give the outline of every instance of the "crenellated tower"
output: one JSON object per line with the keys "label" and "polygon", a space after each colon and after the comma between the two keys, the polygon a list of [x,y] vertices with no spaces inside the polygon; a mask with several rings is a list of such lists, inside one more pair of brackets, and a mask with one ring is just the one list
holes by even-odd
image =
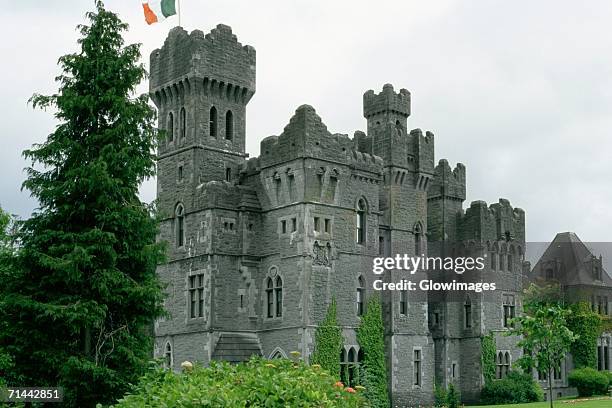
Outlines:
{"label": "crenellated tower", "polygon": [[150,59],[150,94],[158,109],[159,127],[165,134],[159,148],[158,175],[158,192],[163,210],[171,214],[176,201],[180,201],[194,208],[194,188],[209,181],[223,181],[234,182],[237,178],[239,169],[247,156],[245,152],[246,106],[255,92],[255,69],[256,53],[253,47],[240,44],[229,26],[220,24],[207,35],[197,29],[189,33],[179,26],[171,30],[162,48],[152,51]]}

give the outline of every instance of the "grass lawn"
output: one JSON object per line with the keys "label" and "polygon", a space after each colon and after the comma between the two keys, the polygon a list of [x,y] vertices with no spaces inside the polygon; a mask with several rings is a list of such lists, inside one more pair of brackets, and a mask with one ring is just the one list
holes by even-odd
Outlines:
{"label": "grass lawn", "polygon": [[[593,397],[584,399],[567,398],[556,400],[553,403],[555,408],[559,407],[560,408],[608,408],[612,407],[612,398],[608,397]],[[501,405],[480,406],[480,408],[495,407],[522,408],[549,408],[550,404],[548,401],[523,404]]]}

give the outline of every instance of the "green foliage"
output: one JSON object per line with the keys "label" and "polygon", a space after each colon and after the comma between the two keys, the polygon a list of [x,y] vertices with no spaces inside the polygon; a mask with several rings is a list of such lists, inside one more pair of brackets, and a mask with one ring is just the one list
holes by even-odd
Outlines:
{"label": "green foliage", "polygon": [[568,328],[578,336],[571,348],[572,357],[576,368],[582,368],[586,367],[597,368],[597,340],[602,332],[602,319],[598,314],[592,311],[590,304],[585,302],[581,302],[571,306],[572,313],[568,318]]}
{"label": "green foliage", "polygon": [[442,407],[446,406],[447,402],[447,393],[446,389],[442,386],[440,385],[436,385],[434,389],[434,406],[437,407]]}
{"label": "green foliage", "polygon": [[461,406],[461,396],[459,391],[452,382],[446,390],[443,386],[436,385],[434,389],[434,407],[441,407],[456,408]]}
{"label": "green foliage", "polygon": [[481,338],[481,352],[482,368],[485,384],[495,379],[495,369],[496,345],[495,338],[493,333],[489,333],[489,334]]}
{"label": "green foliage", "polygon": [[21,223],[18,235],[20,246],[16,264],[3,284],[1,304],[0,347],[13,357],[13,373],[20,385],[63,386],[66,392],[64,407],[91,407],[97,402],[111,403],[144,373],[152,352],[150,330],[153,320],[162,314],[162,290],[155,273],[156,266],[163,258],[163,246],[156,244],[157,222],[150,209],[138,199],[138,187],[144,179],[153,175],[155,168],[155,112],[149,105],[147,96],[133,97],[135,87],[146,77],[138,45],[124,45],[122,34],[128,27],[98,1],[95,11],[87,14],[89,25],[80,25],[79,52],[60,57],[59,91],[51,96],[34,95],[31,100],[34,107],[52,107],[59,124],[44,142],[23,153],[32,163],[23,186],[38,199],[40,207],[29,219]]}
{"label": "green foliage", "polygon": [[560,367],[561,362],[577,337],[567,328],[567,319],[572,312],[557,305],[541,305],[533,308],[530,314],[513,319],[514,327],[506,334],[511,335],[521,335],[522,339],[516,344],[524,349],[524,355],[517,360],[517,364],[526,372],[531,372],[533,368],[537,368],[548,373],[549,383],[549,399],[552,405],[552,370]]}
{"label": "green foliage", "polygon": [[343,339],[342,333],[337,321],[337,308],[335,299],[334,298],[328,308],[326,316],[315,332],[315,346],[311,361],[312,364],[319,364],[323,369],[327,370],[330,374],[339,378],[340,366],[340,362],[339,357],[342,349]]}
{"label": "green foliage", "polygon": [[524,309],[525,313],[530,314],[543,307],[552,306],[559,306],[563,304],[562,299],[562,289],[558,283],[543,282],[542,284],[538,285],[531,283],[528,288],[524,290],[523,301]]}
{"label": "green foliage", "polygon": [[608,391],[608,387],[610,383],[610,379],[606,373],[598,371],[589,367],[573,370],[568,377],[569,385],[577,388],[580,397],[589,397],[595,395],[606,395]]}
{"label": "green foliage", "polygon": [[481,404],[489,405],[523,403],[535,402],[543,400],[543,391],[539,384],[535,381],[531,375],[515,371],[510,371],[506,377],[502,379],[488,382],[481,391]]}
{"label": "green foliage", "polygon": [[364,354],[363,366],[364,370],[364,379],[363,384],[366,388],[365,395],[372,407],[388,408],[389,404],[386,362],[384,335],[384,328],[382,316],[382,308],[379,296],[372,296],[367,303],[367,308],[365,313],[361,318],[361,322],[357,332],[357,340]]}
{"label": "green foliage", "polygon": [[459,390],[458,391],[452,382],[449,386],[446,399],[446,404],[448,408],[456,408],[460,406],[461,404],[461,398]]}
{"label": "green foliage", "polygon": [[309,366],[300,361],[295,362],[285,359],[267,360],[253,357],[249,362],[233,365],[225,363],[212,362],[210,368],[195,367],[191,370],[180,374],[162,370],[156,370],[145,376],[132,393],[113,406],[117,408],[168,407],[178,408],[185,407],[314,407],[361,407],[366,405],[359,391],[338,384],[336,378],[317,366]]}

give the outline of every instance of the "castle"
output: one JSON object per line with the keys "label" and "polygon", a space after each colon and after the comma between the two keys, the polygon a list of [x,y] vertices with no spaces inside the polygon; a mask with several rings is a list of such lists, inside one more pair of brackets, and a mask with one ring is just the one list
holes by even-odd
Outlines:
{"label": "castle", "polygon": [[[209,33],[172,28],[162,48],[151,53],[150,94],[159,111],[159,128],[166,131],[158,153],[158,202],[164,216],[159,238],[169,243],[168,261],[157,269],[167,288],[166,308],[170,317],[155,322],[156,356],[163,356],[170,367],[177,369],[184,360],[206,363],[212,360],[243,361],[255,353],[269,358],[286,357],[290,351],[298,350],[307,361],[313,352],[315,331],[334,297],[345,343],[341,356],[342,376],[349,384],[357,382],[362,355],[355,334],[368,298],[373,295],[372,259],[380,254],[404,253],[449,256],[486,256],[486,268],[478,273],[450,277],[439,271],[419,271],[415,277],[437,280],[458,279],[498,283],[496,292],[382,292],[390,392],[394,406],[411,406],[433,402],[434,383],[445,386],[453,382],[461,391],[464,401],[476,400],[483,384],[482,337],[492,332],[496,340],[496,377],[503,378],[521,352],[515,338],[504,336],[510,318],[520,311],[525,241],[525,213],[502,198],[492,206],[477,200],[464,210],[467,169],[460,163],[453,170],[446,160],[434,161],[434,133],[407,129],[411,106],[411,93],[385,85],[381,92],[367,91],[363,98],[363,112],[368,130],[349,135],[331,133],[310,105],[300,106],[280,135],[263,138],[260,157],[249,158],[245,151],[246,106],[255,92],[255,48],[240,44],[227,25],[219,25]],[[383,277],[390,282],[402,279],[398,271],[392,271]]]}

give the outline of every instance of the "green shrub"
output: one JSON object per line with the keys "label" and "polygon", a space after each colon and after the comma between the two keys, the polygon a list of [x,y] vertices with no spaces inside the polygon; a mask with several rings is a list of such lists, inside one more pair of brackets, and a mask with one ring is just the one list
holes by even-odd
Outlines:
{"label": "green shrub", "polygon": [[481,402],[486,405],[521,403],[535,402],[543,400],[543,391],[537,382],[528,374],[515,371],[510,371],[504,379],[496,380],[488,382],[481,391]]}
{"label": "green shrub", "polygon": [[459,391],[455,388],[454,384],[450,383],[448,391],[446,400],[448,408],[458,408],[461,404],[461,397]]}
{"label": "green shrub", "polygon": [[124,397],[113,407],[118,408],[165,407],[181,408],[192,407],[315,407],[361,407],[365,405],[360,386],[355,390],[344,386],[325,370],[317,365],[309,366],[300,361],[295,362],[287,359],[268,360],[257,357],[246,363],[231,365],[227,363],[212,362],[209,368],[197,366],[180,374],[158,369],[145,376],[131,394]]}
{"label": "green shrub", "polygon": [[434,391],[434,406],[437,407],[442,407],[446,406],[447,400],[447,392],[445,388],[439,385],[436,385]]}
{"label": "green shrub", "polygon": [[607,374],[598,371],[591,368],[580,368],[572,371],[568,377],[569,385],[577,388],[580,397],[586,397],[596,395],[606,395],[610,381],[610,380]]}
{"label": "green shrub", "polygon": [[362,383],[366,388],[365,395],[370,405],[374,408],[388,408],[390,405],[388,394],[388,388],[384,335],[384,327],[382,315],[382,306],[379,296],[372,296],[368,302],[365,314],[361,318],[361,322],[357,332],[357,339],[360,346],[364,353],[363,368],[364,366],[364,378]]}
{"label": "green shrub", "polygon": [[434,391],[434,406],[438,407],[458,408],[461,404],[461,398],[460,393],[455,386],[451,382],[447,391],[443,386],[436,385]]}

